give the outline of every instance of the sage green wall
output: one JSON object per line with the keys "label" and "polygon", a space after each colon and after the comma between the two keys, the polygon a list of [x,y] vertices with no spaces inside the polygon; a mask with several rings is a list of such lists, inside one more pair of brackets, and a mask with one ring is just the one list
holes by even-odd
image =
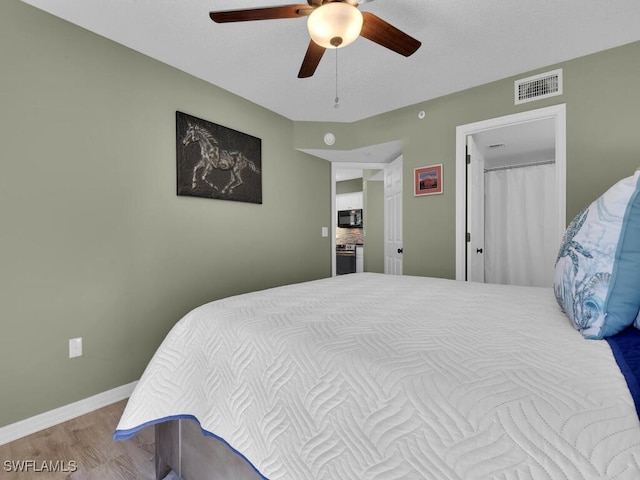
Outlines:
{"label": "sage green wall", "polygon": [[363,182],[362,178],[353,179],[336,182],[336,194],[354,193],[363,191]]}
{"label": "sage green wall", "polygon": [[[640,124],[640,41],[624,46],[550,66],[363,120],[354,124],[296,123],[295,143],[298,148],[322,148],[322,134],[331,130],[336,136],[335,149],[351,149],[396,140],[403,140],[404,184],[403,207],[404,269],[405,274],[455,278],[455,134],[457,126],[565,102],[567,119],[567,221],[616,181],[632,174],[640,165],[640,150],[637,139],[637,131]],[[514,80],[557,68],[563,68],[564,95],[516,106],[513,99]],[[445,192],[441,195],[413,197],[413,168],[443,163]],[[423,109],[427,116],[421,121],[416,115]]]}
{"label": "sage green wall", "polygon": [[384,182],[380,180],[371,180],[371,177],[379,172],[379,170],[364,170],[363,174],[364,232],[364,272],[384,273]]}
{"label": "sage green wall", "polygon": [[[199,304],[232,294],[331,275],[331,238],[321,238],[321,227],[330,225],[330,163],[293,150],[293,122],[140,54],[14,0],[0,1],[0,219],[0,295],[0,427],[136,380],[170,327],[185,313]],[[262,138],[263,205],[176,196],[175,143],[175,110],[184,112]],[[84,338],[84,356],[68,360],[68,338]]]}

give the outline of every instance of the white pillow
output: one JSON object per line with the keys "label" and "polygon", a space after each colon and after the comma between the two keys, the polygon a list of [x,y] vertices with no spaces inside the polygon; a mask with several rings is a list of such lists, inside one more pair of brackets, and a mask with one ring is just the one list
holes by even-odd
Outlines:
{"label": "white pillow", "polygon": [[633,324],[640,329],[640,169],[632,176],[624,179],[617,183],[573,219],[564,236],[556,263],[554,291],[559,304],[577,329],[587,338],[600,339],[616,334]]}

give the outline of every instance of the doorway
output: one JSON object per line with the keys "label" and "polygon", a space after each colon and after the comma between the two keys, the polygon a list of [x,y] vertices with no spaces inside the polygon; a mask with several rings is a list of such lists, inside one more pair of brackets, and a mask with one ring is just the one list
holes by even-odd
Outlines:
{"label": "doorway", "polygon": [[[485,238],[485,212],[492,213],[486,209],[485,201],[489,201],[484,192],[486,170],[493,171],[490,175],[496,177],[529,175],[535,170],[546,171],[549,176],[536,180],[528,176],[521,185],[532,185],[537,181],[552,183],[551,192],[543,196],[534,190],[534,197],[523,203],[523,187],[517,187],[519,203],[525,206],[535,203],[534,212],[538,212],[543,204],[541,200],[553,197],[550,214],[551,219],[546,219],[545,229],[549,231],[550,240],[546,240],[546,251],[557,251],[566,223],[566,138],[565,104],[459,126],[456,132],[456,280],[485,281],[485,255],[492,251],[505,252],[495,248],[498,244],[494,237]],[[521,156],[504,156],[496,162],[495,158],[491,159],[492,165],[483,164],[483,160],[492,155],[488,154],[489,147],[498,149],[505,146],[497,140],[508,133],[515,134],[525,146]],[[534,146],[527,155],[526,146],[542,130],[550,131],[554,157],[552,163],[548,154],[536,157],[533,153]],[[493,274],[486,280],[498,283],[527,284],[528,279],[510,279],[508,274],[498,282]],[[510,238],[503,245],[515,246],[523,255],[529,255],[524,245]],[[491,195],[495,197],[497,187],[492,187]],[[473,158],[467,169],[468,155]],[[497,200],[504,205],[506,200]],[[526,217],[526,213],[521,213],[520,217]],[[502,211],[499,216],[505,215]]]}
{"label": "doorway", "polygon": [[[336,254],[332,255],[332,276],[336,276],[339,273],[337,263],[338,262],[337,253],[340,247],[349,247],[349,245],[338,245],[337,237],[338,237],[337,219],[338,209],[338,195],[337,183],[342,181],[359,180],[363,185],[364,179],[364,172],[368,170],[381,170],[385,168],[385,163],[369,162],[360,162],[334,161],[331,166],[332,172],[331,210],[332,214],[331,224],[332,250]],[[368,255],[367,245],[371,248],[371,241],[372,237],[367,236],[368,224],[368,214],[366,205],[358,206],[364,210],[364,227],[360,229],[364,246],[354,249],[353,254],[355,262],[355,271],[358,271],[358,260],[364,268],[364,256]],[[364,200],[364,191],[361,191],[360,202]],[[359,254],[363,258],[358,258]]]}
{"label": "doorway", "polygon": [[[402,272],[401,251],[401,245],[397,245],[393,250],[401,257],[394,261],[393,271],[387,272],[387,258],[385,254],[388,229],[388,225],[393,225],[394,241],[401,242],[402,238],[401,232],[402,182],[402,153],[395,155],[395,161],[388,160],[383,163],[357,162],[332,162],[332,224],[331,228],[332,232],[336,232],[337,207],[336,202],[336,183],[338,179],[345,178],[342,173],[353,176],[359,170],[361,174],[365,171],[379,171],[376,175],[368,178],[369,193],[366,197],[368,202],[364,206],[364,267],[364,271],[374,271],[389,273]],[[387,212],[387,180],[389,180],[387,173],[391,165],[395,165],[394,173],[395,207],[392,211]],[[332,254],[332,276],[337,274],[336,256]],[[372,200],[371,189],[371,183],[377,184],[376,189],[379,193]],[[336,251],[336,235],[332,236],[332,249]],[[367,208],[373,208],[375,212],[367,212]],[[400,216],[398,221],[396,215]],[[374,270],[369,270],[370,266]]]}

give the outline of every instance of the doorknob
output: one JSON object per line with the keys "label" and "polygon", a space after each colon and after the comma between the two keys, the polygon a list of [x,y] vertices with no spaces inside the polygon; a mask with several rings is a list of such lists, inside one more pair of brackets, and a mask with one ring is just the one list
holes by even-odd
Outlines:
{"label": "doorknob", "polygon": [[402,254],[403,252],[403,248],[398,248],[397,251],[397,253]]}
{"label": "doorknob", "polygon": [[479,248],[475,251],[478,253],[483,253],[483,249],[481,248]]}

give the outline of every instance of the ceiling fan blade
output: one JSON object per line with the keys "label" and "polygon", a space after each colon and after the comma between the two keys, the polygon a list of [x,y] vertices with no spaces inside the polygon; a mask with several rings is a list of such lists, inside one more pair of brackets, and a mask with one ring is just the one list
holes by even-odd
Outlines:
{"label": "ceiling fan blade", "polygon": [[304,78],[311,77],[314,73],[326,49],[323,47],[318,45],[314,42],[310,41],[309,45],[300,69],[298,76],[298,78]]}
{"label": "ceiling fan blade", "polygon": [[300,16],[307,16],[313,11],[313,7],[305,4],[297,4],[295,5],[290,5],[250,9],[223,11],[210,12],[210,18],[217,23],[240,22],[244,21],[265,20],[291,18],[296,18]]}
{"label": "ceiling fan blade", "polygon": [[363,26],[360,35],[380,45],[407,57],[411,55],[421,46],[421,42],[412,37],[373,14],[366,12],[362,12],[363,18]]}

